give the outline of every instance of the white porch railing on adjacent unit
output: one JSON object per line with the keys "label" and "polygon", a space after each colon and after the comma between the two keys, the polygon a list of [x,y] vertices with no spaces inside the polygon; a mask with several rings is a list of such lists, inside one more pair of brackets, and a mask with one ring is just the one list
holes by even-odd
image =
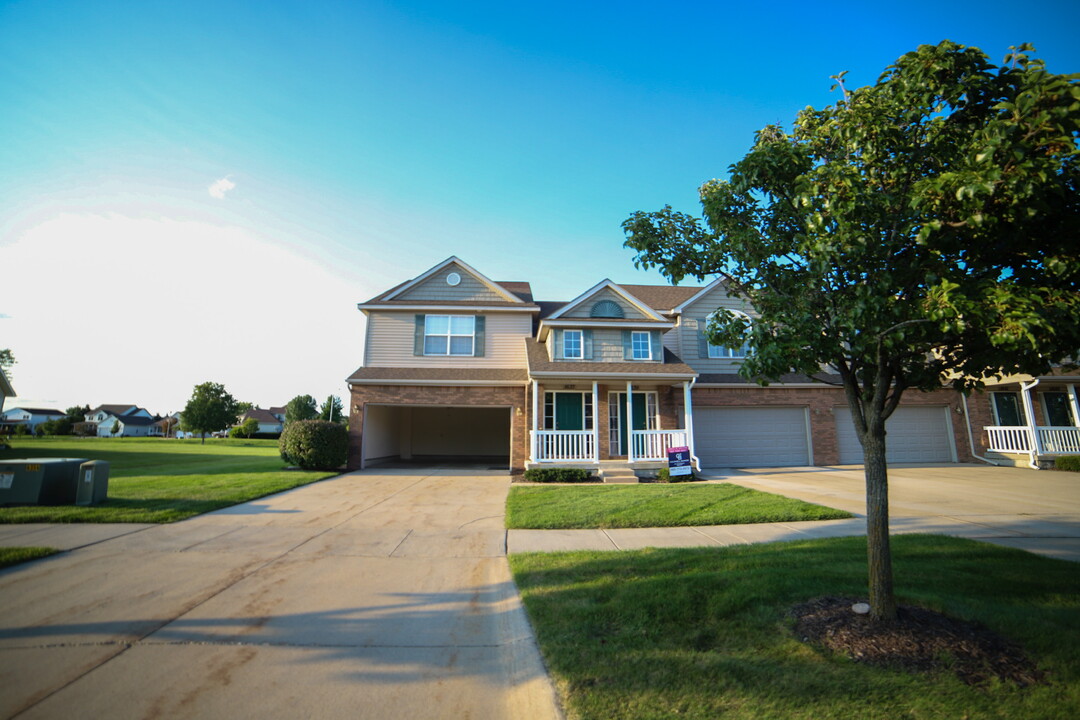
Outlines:
{"label": "white porch railing on adjacent unit", "polygon": [[534,451],[533,461],[595,461],[595,436],[593,430],[572,431],[545,430],[531,432]]}
{"label": "white porch railing on adjacent unit", "polygon": [[1029,428],[1025,426],[994,426],[985,428],[988,434],[989,444],[989,450],[997,452],[1012,453],[1025,453],[1030,452],[1031,445],[1030,440]]}
{"label": "white porch railing on adjacent unit", "polygon": [[[989,450],[997,452],[1012,453],[1027,453],[1032,451],[1031,433],[1027,426],[993,426],[985,428],[989,439]],[[1049,454],[1080,454],[1080,428],[1067,426],[1061,427],[1040,426],[1036,428],[1043,451]]]}
{"label": "white porch railing on adjacent unit", "polygon": [[1037,428],[1041,445],[1046,453],[1067,454],[1080,454],[1080,428],[1074,427],[1041,427]]}
{"label": "white porch railing on adjacent unit", "polygon": [[686,431],[682,430],[648,430],[644,431],[632,431],[633,453],[633,460],[667,460],[667,451],[669,447],[688,446]]}

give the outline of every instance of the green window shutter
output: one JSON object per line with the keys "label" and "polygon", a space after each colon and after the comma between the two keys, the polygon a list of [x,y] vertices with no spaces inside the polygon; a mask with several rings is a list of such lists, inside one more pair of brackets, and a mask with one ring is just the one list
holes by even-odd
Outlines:
{"label": "green window shutter", "polygon": [[699,357],[706,360],[709,356],[708,350],[709,346],[708,338],[703,331],[699,331],[698,335]]}
{"label": "green window shutter", "polygon": [[418,313],[415,317],[414,344],[414,356],[424,356],[425,325],[425,315]]}
{"label": "green window shutter", "polygon": [[588,328],[583,331],[584,357],[585,360],[593,360],[593,331]]}
{"label": "green window shutter", "polygon": [[661,336],[661,331],[650,331],[650,347],[652,359],[656,361],[663,362],[663,348]]}
{"label": "green window shutter", "polygon": [[555,360],[559,360],[563,359],[563,329],[555,329],[553,332],[553,338],[554,348],[553,357]]}
{"label": "green window shutter", "polygon": [[629,330],[622,330],[622,337],[624,360],[628,360],[632,359],[632,332]]}
{"label": "green window shutter", "polygon": [[478,316],[475,318],[474,333],[474,357],[483,357],[485,354],[485,332],[486,320],[484,316]]}

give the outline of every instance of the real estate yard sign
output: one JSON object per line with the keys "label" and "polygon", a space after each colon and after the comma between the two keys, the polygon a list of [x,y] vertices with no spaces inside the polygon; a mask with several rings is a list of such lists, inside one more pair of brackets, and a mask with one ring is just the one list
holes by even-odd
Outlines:
{"label": "real estate yard sign", "polygon": [[688,447],[669,447],[668,453],[669,472],[671,476],[675,476],[688,475],[692,474],[691,461]]}

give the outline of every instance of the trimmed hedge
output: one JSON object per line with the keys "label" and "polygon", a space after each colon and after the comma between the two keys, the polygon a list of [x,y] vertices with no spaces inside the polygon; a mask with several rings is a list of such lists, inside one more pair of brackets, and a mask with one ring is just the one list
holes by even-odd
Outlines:
{"label": "trimmed hedge", "polygon": [[589,475],[587,471],[583,469],[557,468],[533,468],[524,471],[524,478],[528,481],[542,483],[580,483],[589,481]]}
{"label": "trimmed hedge", "polygon": [[287,423],[279,440],[279,451],[283,460],[291,465],[295,465],[304,469],[323,470],[336,470],[346,463],[349,439],[347,428],[339,423],[333,423],[320,420],[303,420]]}
{"label": "trimmed hedge", "polygon": [[1080,472],[1080,456],[1075,455],[1071,456],[1061,456],[1055,459],[1054,469],[1057,470]]}

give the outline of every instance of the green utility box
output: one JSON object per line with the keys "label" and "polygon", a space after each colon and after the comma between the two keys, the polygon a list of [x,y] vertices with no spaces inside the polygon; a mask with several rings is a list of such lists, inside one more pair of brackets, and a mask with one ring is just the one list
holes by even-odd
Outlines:
{"label": "green utility box", "polygon": [[0,505],[55,505],[74,504],[76,496],[76,474],[81,464],[88,461],[84,458],[25,458],[0,461]]}
{"label": "green utility box", "polygon": [[92,460],[79,465],[75,505],[86,506],[101,503],[107,499],[107,493],[110,463],[106,461]]}

